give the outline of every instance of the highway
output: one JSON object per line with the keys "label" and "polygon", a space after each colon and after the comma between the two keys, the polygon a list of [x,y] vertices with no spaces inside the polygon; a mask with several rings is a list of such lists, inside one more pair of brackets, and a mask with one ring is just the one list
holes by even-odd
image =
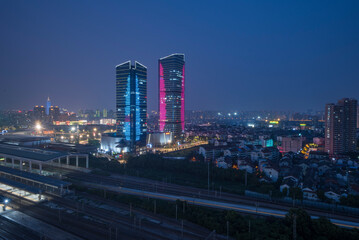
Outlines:
{"label": "highway", "polygon": [[[110,190],[133,195],[146,196],[154,198],[174,201],[178,199],[187,201],[193,204],[209,207],[232,210],[250,214],[256,214],[266,216],[284,217],[286,213],[292,206],[285,206],[272,203],[260,202],[257,199],[257,208],[255,204],[255,200],[234,194],[222,193],[219,199],[218,193],[217,196],[206,194],[207,190],[154,181],[153,180],[137,178],[136,177],[116,175],[116,177],[106,177],[90,174],[74,173],[67,176],[71,179],[83,182],[87,182],[87,185],[94,187],[101,188],[105,187]],[[346,216],[339,216],[320,211],[309,210],[308,212],[313,218],[326,217],[338,226],[350,228],[359,228],[359,223],[358,219]]]}

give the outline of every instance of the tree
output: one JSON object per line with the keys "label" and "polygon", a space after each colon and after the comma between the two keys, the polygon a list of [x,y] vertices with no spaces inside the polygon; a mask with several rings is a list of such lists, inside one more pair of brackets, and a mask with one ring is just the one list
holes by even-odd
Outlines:
{"label": "tree", "polygon": [[293,226],[294,222],[294,218],[296,218],[296,228],[297,236],[302,238],[303,239],[312,239],[312,235],[313,231],[312,222],[310,215],[304,210],[299,208],[297,209],[293,209],[292,207],[286,215],[285,220],[285,222],[288,227]]}
{"label": "tree", "polygon": [[96,148],[100,148],[100,141],[98,140],[93,139],[89,139],[88,142],[90,145],[96,146]]}

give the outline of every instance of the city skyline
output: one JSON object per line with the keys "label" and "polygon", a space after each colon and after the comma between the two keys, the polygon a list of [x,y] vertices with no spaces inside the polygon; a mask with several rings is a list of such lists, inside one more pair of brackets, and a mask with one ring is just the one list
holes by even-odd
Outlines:
{"label": "city skyline", "polygon": [[177,1],[153,0],[122,1],[114,0],[0,0],[0,81],[0,232],[1,239],[72,239],[109,240],[158,239],[162,240],[185,239],[189,240],[204,239],[284,239],[359,240],[359,28],[359,0],[335,1],[319,0],[315,1],[219,0]]}
{"label": "city skyline", "polygon": [[[270,3],[254,4],[246,2],[219,5],[214,2],[206,2],[205,6],[199,2],[183,5],[178,3],[146,2],[139,4],[109,2],[105,4],[75,2],[46,2],[42,1],[24,2],[9,1],[2,4],[0,27],[4,33],[0,43],[4,51],[0,59],[0,77],[7,86],[0,91],[1,109],[31,109],[34,104],[46,104],[42,101],[49,96],[57,104],[75,111],[88,108],[105,108],[114,109],[113,68],[119,62],[136,59],[148,67],[148,110],[158,110],[157,58],[176,52],[183,52],[187,58],[186,76],[188,83],[186,90],[186,110],[246,110],[285,110],[304,111],[308,109],[321,110],[323,105],[344,97],[359,98],[357,90],[359,86],[358,75],[359,47],[357,43],[359,38],[358,15],[354,13],[358,6],[357,1],[349,1],[345,4],[324,2]],[[126,47],[136,44],[136,48]],[[134,36],[146,36],[141,39]],[[118,26],[118,22],[126,23]],[[135,30],[132,25],[138,26]]]}

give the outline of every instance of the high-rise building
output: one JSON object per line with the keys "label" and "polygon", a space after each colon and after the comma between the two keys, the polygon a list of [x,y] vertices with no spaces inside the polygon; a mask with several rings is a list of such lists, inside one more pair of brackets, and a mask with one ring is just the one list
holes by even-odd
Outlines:
{"label": "high-rise building", "polygon": [[46,111],[44,106],[40,106],[36,105],[33,110],[33,116],[35,120],[43,121],[45,119]]}
{"label": "high-rise building", "polygon": [[185,129],[185,95],[184,97],[185,89],[185,58],[184,54],[178,54],[176,53],[159,59],[159,128],[161,132],[172,132],[174,137],[178,139],[183,133]]}
{"label": "high-rise building", "polygon": [[108,116],[108,113],[106,108],[104,109],[103,110],[102,117],[105,118],[109,117]]}
{"label": "high-rise building", "polygon": [[135,149],[146,145],[147,123],[147,67],[136,61],[132,66],[130,60],[126,62],[116,66],[116,94],[117,136],[125,140],[125,143],[130,150],[131,151],[137,151]]}
{"label": "high-rise building", "polygon": [[95,118],[99,118],[100,116],[100,110],[96,109],[95,115],[94,116]]}
{"label": "high-rise building", "polygon": [[50,113],[51,102],[49,96],[46,103],[46,115],[49,115]]}
{"label": "high-rise building", "polygon": [[357,106],[357,129],[359,129],[359,106]]}
{"label": "high-rise building", "polygon": [[339,100],[337,104],[327,104],[325,111],[325,149],[327,153],[331,155],[335,155],[355,151],[356,149],[356,134],[357,112],[357,100],[353,99],[345,98],[340,100]]}
{"label": "high-rise building", "polygon": [[51,106],[50,109],[49,113],[50,119],[50,120],[54,121],[58,121],[60,116],[60,110],[58,106]]}

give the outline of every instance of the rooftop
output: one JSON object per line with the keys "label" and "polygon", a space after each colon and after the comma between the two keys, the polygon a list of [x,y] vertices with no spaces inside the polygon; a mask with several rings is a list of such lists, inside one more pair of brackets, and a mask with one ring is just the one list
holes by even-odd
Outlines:
{"label": "rooftop", "polygon": [[34,181],[45,184],[50,186],[57,187],[61,187],[61,186],[65,187],[71,185],[71,183],[56,179],[47,177],[32,173],[28,172],[22,171],[15,169],[2,166],[0,166],[0,172],[9,174],[26,179],[31,180],[29,181]]}
{"label": "rooftop", "polygon": [[41,193],[41,190],[38,188],[21,183],[8,179],[0,177],[0,183],[4,184],[21,189],[31,193],[37,194]]}
{"label": "rooftop", "polygon": [[0,142],[26,142],[39,141],[50,140],[50,138],[48,137],[36,136],[22,135],[12,134],[8,134],[6,135],[0,135]]}
{"label": "rooftop", "polygon": [[61,157],[69,155],[69,154],[65,152],[53,151],[45,150],[34,148],[30,148],[18,146],[4,144],[0,144],[0,155],[3,154],[9,155],[11,156],[24,158],[33,160],[42,161],[48,161]]}

